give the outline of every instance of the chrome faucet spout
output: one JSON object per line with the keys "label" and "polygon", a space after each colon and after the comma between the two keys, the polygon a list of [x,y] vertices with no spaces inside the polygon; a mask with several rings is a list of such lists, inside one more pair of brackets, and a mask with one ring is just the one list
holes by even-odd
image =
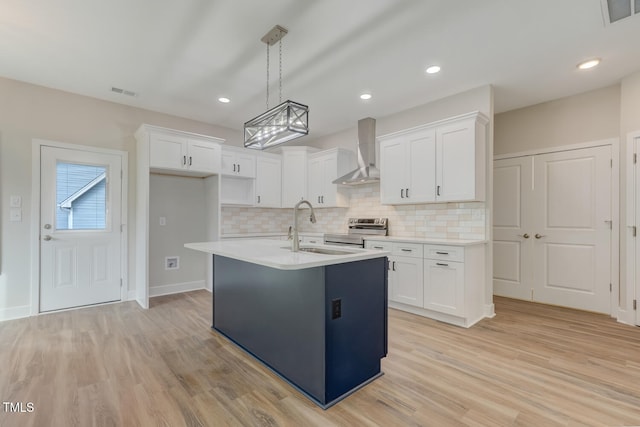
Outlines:
{"label": "chrome faucet spout", "polygon": [[294,207],[293,229],[292,248],[292,252],[299,252],[299,244],[298,221],[298,211],[302,204],[306,204],[310,208],[311,212],[309,217],[310,223],[316,223],[316,218],[313,207],[307,200],[300,200]]}

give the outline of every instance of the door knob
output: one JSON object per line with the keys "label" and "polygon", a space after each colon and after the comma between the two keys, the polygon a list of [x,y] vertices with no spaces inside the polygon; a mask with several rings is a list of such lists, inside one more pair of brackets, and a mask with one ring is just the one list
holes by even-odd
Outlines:
{"label": "door knob", "polygon": [[524,237],[522,238],[527,239],[530,237],[528,233],[525,233],[521,235],[517,235],[520,237]]}
{"label": "door knob", "polygon": [[537,239],[539,239],[543,237],[547,237],[544,235],[543,235],[536,233],[534,237]]}
{"label": "door knob", "polygon": [[48,241],[52,240],[52,237],[49,235],[45,235],[43,238],[43,240]]}
{"label": "door knob", "polygon": [[44,227],[46,229],[51,229],[51,224],[45,224]]}

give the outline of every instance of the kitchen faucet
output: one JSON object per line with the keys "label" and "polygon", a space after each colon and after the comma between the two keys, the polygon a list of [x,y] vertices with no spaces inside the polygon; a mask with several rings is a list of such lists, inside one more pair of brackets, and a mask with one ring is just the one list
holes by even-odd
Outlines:
{"label": "kitchen faucet", "polygon": [[308,205],[311,211],[309,219],[311,223],[316,223],[316,219],[314,211],[312,205],[306,200],[300,200],[294,207],[293,231],[292,242],[292,252],[299,252],[298,222],[298,210],[302,204]]}

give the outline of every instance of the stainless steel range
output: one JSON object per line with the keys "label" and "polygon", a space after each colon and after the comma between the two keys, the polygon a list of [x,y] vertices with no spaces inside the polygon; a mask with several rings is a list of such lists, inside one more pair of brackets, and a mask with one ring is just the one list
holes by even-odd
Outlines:
{"label": "stainless steel range", "polygon": [[364,247],[364,242],[366,237],[375,236],[386,236],[388,232],[388,218],[349,218],[348,223],[348,234],[336,234],[328,233],[324,235],[324,243],[328,245],[354,246],[359,247]]}

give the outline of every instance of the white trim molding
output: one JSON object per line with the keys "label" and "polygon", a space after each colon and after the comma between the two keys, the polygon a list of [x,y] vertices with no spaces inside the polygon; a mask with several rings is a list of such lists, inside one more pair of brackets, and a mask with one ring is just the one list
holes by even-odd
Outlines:
{"label": "white trim molding", "polygon": [[22,306],[12,307],[0,309],[0,321],[12,320],[22,318],[29,317],[31,313],[30,312],[30,305],[26,305]]}

